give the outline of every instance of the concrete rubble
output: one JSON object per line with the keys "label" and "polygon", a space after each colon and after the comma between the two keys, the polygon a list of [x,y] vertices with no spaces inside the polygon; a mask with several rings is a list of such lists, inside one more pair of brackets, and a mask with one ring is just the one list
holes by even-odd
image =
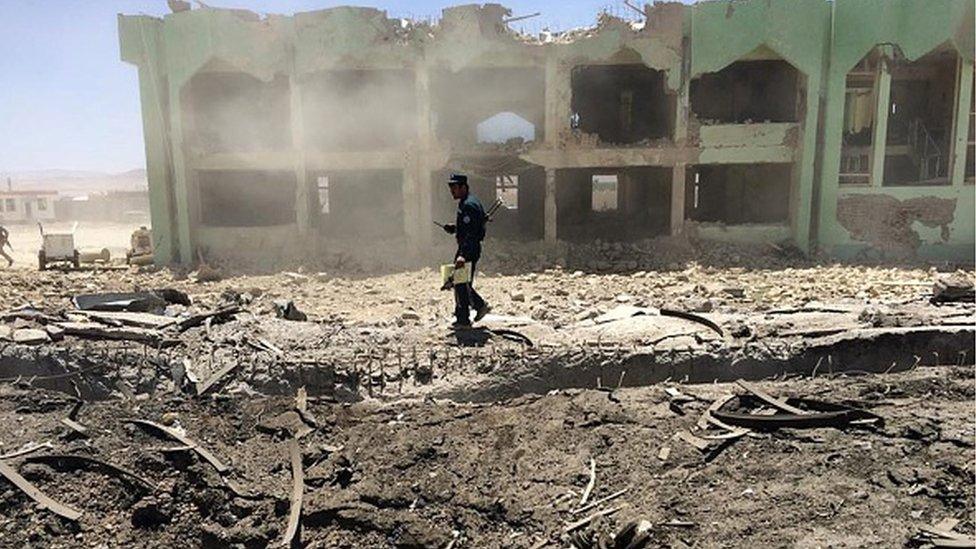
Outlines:
{"label": "concrete rubble", "polygon": [[[932,298],[973,280],[974,272],[883,266],[818,265],[771,250],[736,249],[762,258],[755,270],[688,262],[673,270],[620,273],[551,268],[523,274],[481,273],[481,289],[497,310],[475,330],[453,333],[444,328],[451,301],[429,269],[375,276],[301,271],[247,275],[226,267],[220,281],[198,282],[169,270],[50,273],[9,271],[0,288],[7,310],[0,331],[0,414],[21,419],[0,430],[0,456],[47,443],[52,447],[5,460],[48,498],[82,514],[55,527],[11,488],[0,489],[0,501],[13,512],[6,523],[36,526],[0,532],[3,543],[122,543],[151,539],[158,543],[265,544],[289,535],[331,546],[442,546],[456,539],[478,546],[533,546],[546,540],[596,540],[644,521],[649,545],[733,538],[743,543],[834,539],[822,531],[848,512],[862,521],[842,527],[850,538],[866,544],[899,544],[939,519],[971,513],[974,500],[956,487],[971,481],[972,424],[960,410],[972,404],[976,304],[963,292],[937,305]],[[825,486],[802,492],[816,508],[807,529],[777,518],[799,510],[764,502],[765,535],[748,531],[748,517],[786,481],[814,470],[852,460],[861,465],[842,474],[849,491],[830,500]],[[79,310],[71,298],[83,293],[131,292],[139,287],[181,299],[150,312]],[[111,497],[125,481],[99,473],[99,466],[45,460],[48,455],[90,456],[159,487]],[[749,414],[743,386],[800,413],[763,420]],[[880,515],[861,515],[894,492],[921,504]],[[745,428],[708,420],[708,410],[743,426],[792,421],[811,433]],[[597,465],[590,507],[578,504],[590,456]],[[167,444],[151,429],[125,427],[132,419],[161,426],[186,440]],[[748,454],[766,479],[738,473]],[[282,304],[303,311],[305,320],[281,319]],[[932,443],[946,467],[922,464]],[[530,424],[548,441],[545,452],[533,447]],[[289,466],[290,439],[296,436],[299,460]],[[288,495],[299,473],[304,497]],[[297,523],[288,520],[288,500],[298,506]],[[853,421],[860,426],[821,427],[828,421]],[[966,536],[973,526],[964,521],[952,535]],[[780,380],[746,386],[742,380]],[[83,481],[85,491],[66,488]]]}
{"label": "concrete rubble", "polygon": [[[532,17],[497,4],[449,6],[438,20],[403,20],[378,9],[343,6],[283,16],[172,1],[166,17],[119,15],[121,59],[138,67],[152,219],[153,265],[103,265],[62,271],[5,270],[0,289],[0,547],[315,547],[644,549],[654,547],[927,547],[974,545],[976,308],[974,258],[973,5],[971,1],[750,0],[628,5],[632,19],[602,13],[593,27],[526,34],[519,26]],[[448,329],[455,302],[436,267],[454,257],[454,242],[440,231],[456,211],[441,182],[461,171],[486,205],[496,204],[475,281],[493,309],[470,329]]]}

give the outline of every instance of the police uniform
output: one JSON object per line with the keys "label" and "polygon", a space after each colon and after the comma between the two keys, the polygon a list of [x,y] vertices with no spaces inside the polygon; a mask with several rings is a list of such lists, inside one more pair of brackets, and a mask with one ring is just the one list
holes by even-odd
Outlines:
{"label": "police uniform", "polygon": [[456,305],[455,314],[457,322],[461,324],[470,324],[470,309],[481,310],[487,305],[479,294],[473,289],[473,281],[476,269],[476,264],[481,254],[481,243],[485,236],[486,215],[480,200],[470,192],[464,199],[459,201],[456,217],[455,234],[458,247],[455,257],[463,257],[466,263],[470,266],[471,282],[464,284],[455,284],[454,289]]}

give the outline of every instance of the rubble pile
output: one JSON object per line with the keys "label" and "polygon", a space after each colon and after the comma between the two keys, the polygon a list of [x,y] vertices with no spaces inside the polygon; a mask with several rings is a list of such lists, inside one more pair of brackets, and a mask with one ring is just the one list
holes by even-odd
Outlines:
{"label": "rubble pile", "polygon": [[[329,547],[592,547],[628,538],[642,547],[725,544],[732,546],[897,546],[939,539],[966,541],[973,537],[972,403],[974,382],[971,367],[936,367],[885,376],[839,377],[826,373],[810,378],[751,384],[662,385],[631,389],[565,390],[488,405],[427,401],[373,401],[342,407],[309,397],[192,399],[178,395],[136,402],[97,401],[77,406],[74,398],[21,385],[0,385],[0,416],[19,419],[0,423],[0,463],[30,486],[30,492],[0,479],[0,504],[5,509],[0,538],[2,546],[262,546],[295,544]],[[749,416],[771,422],[783,417],[789,428],[718,428],[712,412],[757,393],[780,408],[811,397],[868,411],[855,425],[801,426],[785,411]],[[61,421],[71,416],[83,434]]]}
{"label": "rubble pile", "polygon": [[[260,276],[215,263],[204,273],[163,270],[9,271],[0,284],[0,418],[0,505],[11,511],[0,525],[0,545],[156,545],[254,546],[303,544],[337,547],[478,547],[609,546],[621,539],[645,547],[726,539],[765,544],[834,545],[833,526],[843,515],[855,544],[880,545],[966,537],[974,525],[941,519],[972,516],[973,497],[959,487],[971,482],[972,420],[964,411],[976,393],[972,372],[976,306],[971,299],[973,272],[882,266],[815,266],[770,252],[750,268],[721,267],[719,254],[688,262],[660,253],[661,269],[617,265],[623,257],[662,249],[660,242],[556,250],[556,257],[513,246],[485,258],[476,281],[495,309],[474,330],[448,331],[453,299],[431,267],[406,272],[366,274],[357,263],[333,272],[301,268]],[[863,515],[893,496],[919,498],[869,519]],[[771,377],[793,380],[775,385],[715,382]],[[541,266],[535,272],[503,273],[534,261]],[[800,514],[815,528],[801,533],[794,526]],[[750,529],[758,515],[767,527],[761,535]],[[612,266],[573,268],[598,259]],[[787,486],[802,497],[779,498]],[[831,500],[839,482],[850,489]],[[795,488],[798,475],[813,479]]]}

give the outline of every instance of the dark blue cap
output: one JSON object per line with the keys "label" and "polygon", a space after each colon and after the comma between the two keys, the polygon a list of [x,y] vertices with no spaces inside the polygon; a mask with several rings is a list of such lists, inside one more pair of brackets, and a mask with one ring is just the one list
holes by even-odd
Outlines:
{"label": "dark blue cap", "polygon": [[448,183],[450,185],[456,184],[461,185],[468,185],[468,179],[466,175],[454,173],[450,177]]}

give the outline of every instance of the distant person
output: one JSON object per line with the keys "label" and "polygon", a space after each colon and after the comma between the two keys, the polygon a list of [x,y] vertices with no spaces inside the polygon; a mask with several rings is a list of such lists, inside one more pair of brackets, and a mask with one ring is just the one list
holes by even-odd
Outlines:
{"label": "distant person", "polygon": [[12,266],[14,262],[13,258],[6,252],[4,248],[8,247],[12,250],[12,246],[9,241],[9,231],[4,227],[0,225],[0,253],[8,262],[8,267]]}
{"label": "distant person", "polygon": [[481,254],[481,243],[485,236],[486,217],[484,208],[478,198],[469,192],[467,176],[460,174],[452,174],[448,183],[452,197],[458,201],[456,223],[444,225],[444,230],[450,234],[454,234],[458,245],[454,261],[456,268],[463,268],[466,264],[470,266],[471,280],[467,283],[454,285],[456,322],[451,326],[456,329],[471,328],[470,309],[473,305],[476,312],[474,322],[479,321],[492,309],[472,287],[477,263]]}

